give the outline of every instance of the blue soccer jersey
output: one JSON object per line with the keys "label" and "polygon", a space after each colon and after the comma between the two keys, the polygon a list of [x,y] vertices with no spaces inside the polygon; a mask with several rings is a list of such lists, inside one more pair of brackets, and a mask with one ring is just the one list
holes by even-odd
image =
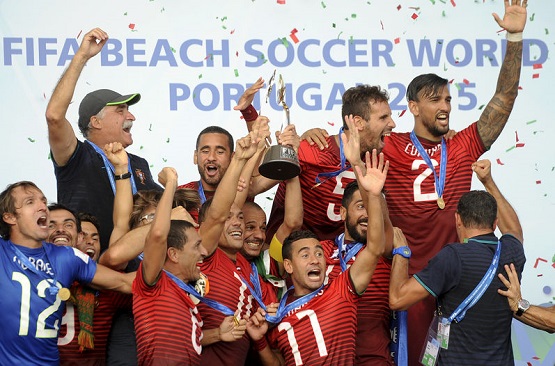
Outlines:
{"label": "blue soccer jersey", "polygon": [[[2,328],[0,332],[0,365],[59,365],[59,360],[57,344],[58,332],[65,303],[49,291],[54,279],[58,288],[69,288],[75,280],[86,283],[92,280],[96,272],[96,263],[77,249],[44,243],[42,247],[35,249],[19,246],[0,238],[0,310],[0,323]],[[21,254],[35,267],[35,271],[28,268],[20,258]]]}

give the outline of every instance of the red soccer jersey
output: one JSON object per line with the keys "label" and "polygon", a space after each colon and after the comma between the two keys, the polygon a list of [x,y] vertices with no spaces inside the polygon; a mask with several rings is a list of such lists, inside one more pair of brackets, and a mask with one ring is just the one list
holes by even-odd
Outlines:
{"label": "red soccer jersey", "polygon": [[131,295],[110,291],[99,291],[95,299],[95,305],[93,321],[94,349],[86,349],[82,352],[79,351],[78,338],[80,331],[80,326],[77,308],[72,302],[68,301],[60,329],[58,341],[58,346],[60,357],[60,365],[65,366],[73,365],[80,366],[100,366],[106,364],[106,353],[107,341],[111,326],[113,317],[117,310],[124,308],[130,308],[132,304],[132,299]]}
{"label": "red soccer jersey", "polygon": [[[370,283],[365,292],[361,297],[357,309],[357,324],[355,356],[355,365],[373,365],[380,366],[393,364],[389,349],[391,339],[390,332],[390,319],[391,311],[389,307],[389,285],[391,266],[391,260],[380,257]],[[321,241],[325,253],[327,265],[326,280],[331,282],[339,276],[341,269],[338,253],[338,247],[333,240]],[[354,261],[352,257],[346,264],[349,268]]]}
{"label": "red soccer jersey", "polygon": [[[445,202],[445,209],[439,209],[435,190],[434,175],[411,142],[409,133],[392,133],[385,141],[384,153],[390,164],[387,179],[385,183],[386,199],[392,224],[402,229],[412,250],[409,272],[413,274],[424,268],[429,260],[446,244],[458,241],[454,215],[460,197],[470,190],[472,177],[471,165],[486,151],[478,135],[476,122],[468,127],[456,134],[454,138],[446,142],[447,148],[447,165],[443,198]],[[439,168],[441,153],[441,143],[419,139],[422,145],[429,155],[439,177]]]}
{"label": "red soccer jersey", "polygon": [[[334,239],[343,229],[343,223],[340,216],[340,209],[344,188],[356,178],[351,168],[334,177],[327,179],[323,177],[319,178],[324,182],[316,187],[316,176],[321,173],[336,171],[340,169],[340,150],[333,136],[327,138],[329,147],[321,151],[316,145],[310,146],[306,141],[302,141],[299,148],[298,156],[301,168],[301,173],[299,177],[302,193],[302,200],[304,212],[303,229],[308,229],[315,233],[320,240]],[[267,227],[267,239],[271,239],[283,221],[284,215],[285,185],[282,181],[277,189]]]}
{"label": "red soccer jersey", "polygon": [[[347,270],[338,276],[336,280],[327,285],[313,298],[303,306],[288,313],[277,326],[270,331],[268,338],[270,347],[274,349],[279,349],[285,360],[286,365],[352,365],[354,361],[356,322],[356,310],[359,297],[355,292]],[[292,300],[293,296],[289,296],[288,300]]]}
{"label": "red soccer jersey", "polygon": [[[250,317],[258,307],[246,285],[242,281],[241,277],[249,281],[252,272],[250,264],[239,252],[234,263],[219,247],[210,257],[204,259],[201,266],[201,271],[208,277],[209,285],[209,291],[206,297],[215,300],[235,312],[239,311],[239,315],[242,319],[245,315]],[[204,347],[201,361],[202,365],[244,365],[250,343],[250,339],[246,332],[242,339],[234,342],[218,342]],[[225,317],[223,313],[199,302],[198,308],[204,322],[203,329],[211,329],[218,328]],[[262,285],[264,303],[277,301],[267,290],[269,287]]]}
{"label": "red soccer jersey", "polygon": [[196,307],[186,292],[182,289],[163,271],[155,286],[148,286],[143,280],[141,263],[137,272],[137,276],[133,282],[133,310],[135,318],[135,327],[137,343],[137,353],[139,364],[144,365],[199,365],[202,348],[200,343],[202,336],[202,320]]}

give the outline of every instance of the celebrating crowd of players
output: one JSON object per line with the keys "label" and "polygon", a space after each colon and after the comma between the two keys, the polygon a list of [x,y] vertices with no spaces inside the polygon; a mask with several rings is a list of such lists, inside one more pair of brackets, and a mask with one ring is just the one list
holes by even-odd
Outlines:
{"label": "celebrating crowd of players", "polygon": [[[66,114],[85,62],[99,53],[109,36],[98,27],[85,35],[82,44],[55,89],[46,111],[52,159],[56,174],[59,204],[49,205],[37,184],[22,181],[9,185],[0,195],[0,247],[3,331],[0,335],[0,364],[73,365],[351,365],[486,364],[507,365],[513,362],[510,334],[511,319],[529,310],[510,290],[524,268],[523,236],[518,217],[492,180],[489,162],[477,159],[492,146],[508,120],[518,92],[527,1],[505,1],[505,17],[493,17],[507,32],[507,45],[495,92],[478,120],[457,133],[449,130],[450,97],[448,81],[432,73],[415,77],[408,87],[407,98],[415,124],[411,133],[396,133],[387,93],[378,86],[362,85],[350,88],[343,94],[343,126],[335,136],[319,129],[308,131],[301,140],[292,124],[276,135],[279,144],[291,146],[297,152],[302,174],[280,183],[261,176],[257,168],[267,148],[270,131],[267,118],[259,115],[250,103],[265,83],[261,78],[243,94],[236,107],[244,116],[249,133],[236,141],[223,127],[209,126],[198,135],[194,156],[200,179],[180,186],[176,169],[165,167],[154,182],[147,161],[124,150],[133,143],[130,131],[135,118],[128,108],[140,100],[140,94],[123,95],[107,89],[92,91],[80,102],[78,127],[86,140],[78,140]],[[269,219],[253,197],[279,184]],[[393,310],[408,310],[408,322],[390,331]],[[488,191],[469,192],[473,171]],[[548,331],[552,325],[529,316],[521,319]],[[499,239],[493,234],[497,227],[503,234]]]}

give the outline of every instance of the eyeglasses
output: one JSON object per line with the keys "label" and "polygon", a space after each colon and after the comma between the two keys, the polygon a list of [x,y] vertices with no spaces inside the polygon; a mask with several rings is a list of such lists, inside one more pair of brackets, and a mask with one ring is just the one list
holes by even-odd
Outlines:
{"label": "eyeglasses", "polygon": [[141,217],[139,221],[142,222],[144,221],[145,224],[147,224],[153,221],[154,217],[155,217],[155,213],[152,213],[145,215]]}

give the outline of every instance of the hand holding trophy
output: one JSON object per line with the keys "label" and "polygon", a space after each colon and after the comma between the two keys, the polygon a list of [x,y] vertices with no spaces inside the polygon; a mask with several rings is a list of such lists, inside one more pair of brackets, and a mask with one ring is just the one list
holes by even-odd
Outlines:
{"label": "hand holding trophy", "polygon": [[[259,167],[259,172],[266,178],[277,180],[285,180],[290,179],[299,175],[301,170],[297,155],[293,147],[288,145],[275,145],[270,147],[266,153],[262,162]],[[285,97],[286,87],[282,77],[280,74],[279,79],[278,101],[283,107],[285,115],[286,125],[290,126],[290,110],[286,103]],[[274,74],[271,78],[268,84],[268,92],[266,98],[267,103],[271,90],[272,90],[275,71]]]}

